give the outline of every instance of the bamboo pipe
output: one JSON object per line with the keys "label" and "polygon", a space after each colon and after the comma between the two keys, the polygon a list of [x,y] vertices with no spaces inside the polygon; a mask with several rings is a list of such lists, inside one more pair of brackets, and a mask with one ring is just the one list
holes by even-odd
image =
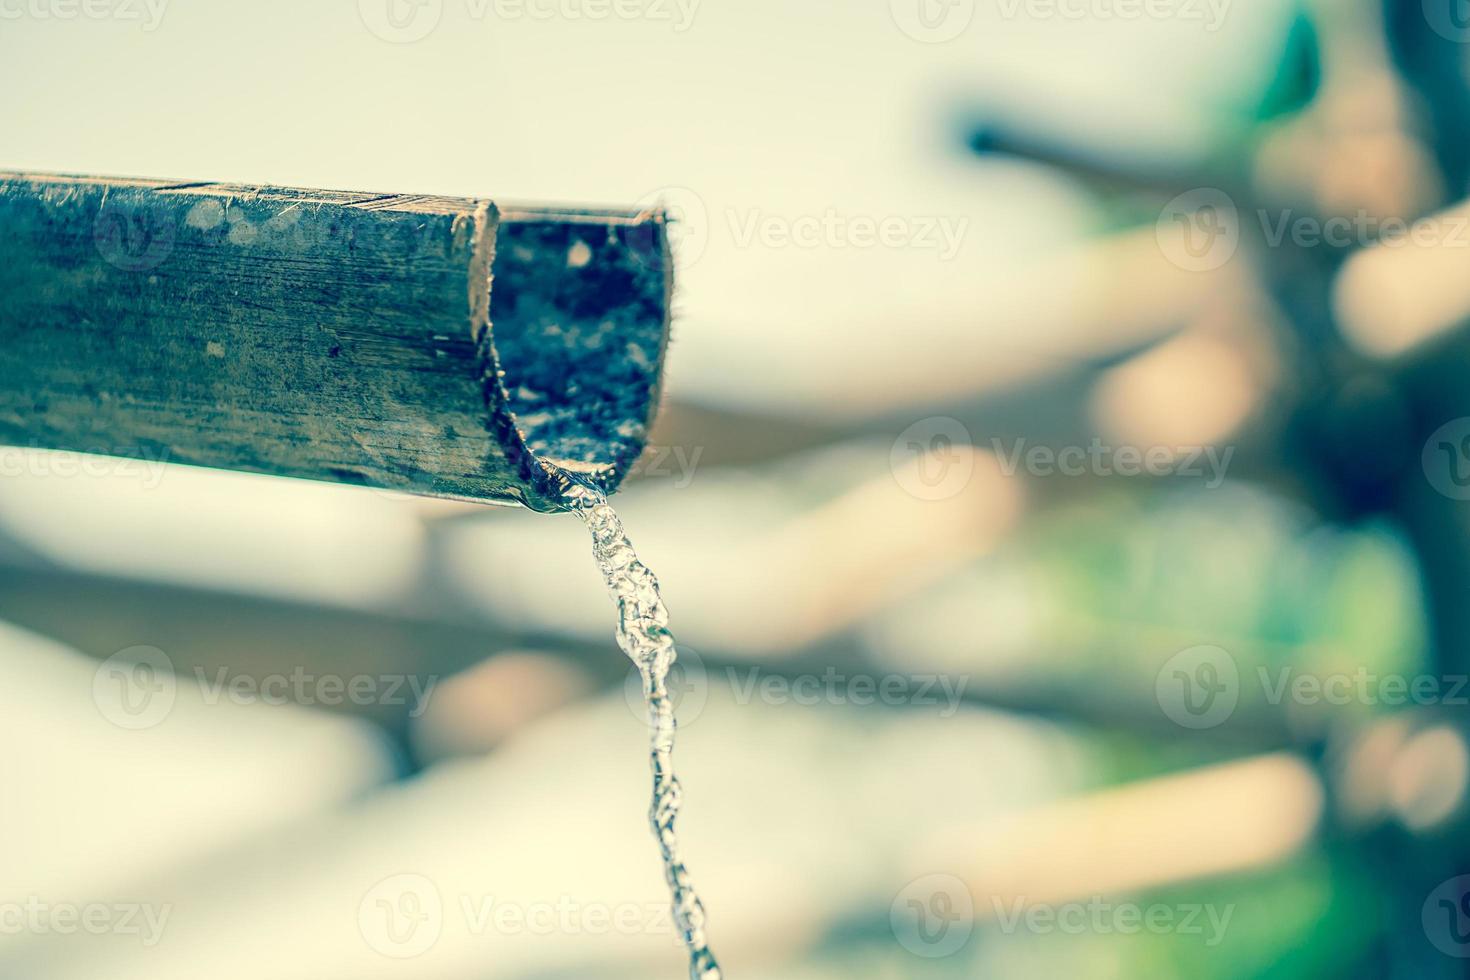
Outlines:
{"label": "bamboo pipe", "polygon": [[183,463],[555,510],[563,482],[573,474],[613,492],[642,450],[656,407],[668,326],[672,275],[663,213],[505,208],[484,200],[0,172],[0,443]]}

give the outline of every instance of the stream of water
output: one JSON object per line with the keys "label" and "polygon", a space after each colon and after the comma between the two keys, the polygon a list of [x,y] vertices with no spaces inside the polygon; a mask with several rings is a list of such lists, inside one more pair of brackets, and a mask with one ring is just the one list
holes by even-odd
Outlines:
{"label": "stream of water", "polygon": [[650,752],[653,786],[650,824],[658,844],[671,894],[674,920],[690,956],[690,980],[720,980],[724,976],[709,946],[705,930],[706,914],[680,854],[675,825],[681,803],[682,789],[674,771],[672,755],[676,736],[675,706],[667,688],[668,675],[678,655],[657,579],[639,559],[625,533],[622,522],[600,491],[578,484],[566,491],[567,503],[591,532],[595,559],[619,612],[616,633],[618,645],[640,670],[652,733]]}

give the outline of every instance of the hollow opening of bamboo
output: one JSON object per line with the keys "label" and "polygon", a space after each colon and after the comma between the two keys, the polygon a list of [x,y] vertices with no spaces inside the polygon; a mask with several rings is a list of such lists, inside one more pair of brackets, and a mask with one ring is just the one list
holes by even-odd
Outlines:
{"label": "hollow opening of bamboo", "polygon": [[658,397],[660,370],[668,335],[669,260],[662,219],[644,213],[610,225],[561,216],[505,215],[497,228],[490,295],[491,346],[499,382],[498,394],[511,453],[530,456],[522,462],[540,471],[533,479],[548,497],[556,497],[555,484],[571,476],[610,491],[617,486],[644,447]]}

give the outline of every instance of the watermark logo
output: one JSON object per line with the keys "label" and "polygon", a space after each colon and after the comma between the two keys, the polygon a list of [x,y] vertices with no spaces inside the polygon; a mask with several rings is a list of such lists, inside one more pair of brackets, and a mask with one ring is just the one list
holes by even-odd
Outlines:
{"label": "watermark logo", "polygon": [[1087,901],[1058,904],[1031,903],[1022,897],[1006,903],[999,897],[992,898],[994,912],[1001,931],[1008,935],[1021,931],[1036,935],[1134,935],[1145,933],[1156,935],[1174,935],[1201,938],[1205,946],[1213,948],[1223,942],[1235,909],[1235,904],[1221,906],[1197,903],[1153,903],[1144,905],[1128,902],[1111,902],[1097,895]]}
{"label": "watermark logo", "polygon": [[1234,257],[1239,247],[1241,234],[1238,211],[1232,199],[1221,190],[1210,188],[1200,188],[1185,193],[1171,200],[1162,211],[1156,224],[1156,235],[1159,246],[1166,258],[1181,269],[1194,272],[1207,272],[1222,268]]}
{"label": "watermark logo", "polygon": [[439,890],[431,880],[420,874],[402,873],[381,880],[366,893],[359,904],[358,923],[360,933],[370,948],[382,955],[396,959],[408,959],[420,956],[432,949],[442,935],[444,922],[443,903]]}
{"label": "watermark logo", "polygon": [[93,679],[93,700],[104,718],[121,728],[134,731],[149,729],[161,723],[172,710],[177,694],[177,681],[171,660],[163,651],[151,646],[136,646],[115,653],[99,664]]}
{"label": "watermark logo", "polygon": [[[676,722],[682,727],[693,723],[704,711],[709,697],[709,681],[703,660],[695,649],[682,645],[676,645],[676,658],[665,679],[665,686],[673,705]],[[623,690],[625,702],[633,715],[652,727],[656,724],[649,713],[643,672],[635,665],[631,665]]]}
{"label": "watermark logo", "polygon": [[974,929],[974,907],[973,896],[964,882],[955,876],[946,874],[931,874],[911,882],[894,898],[890,910],[890,926],[900,945],[914,955],[926,959],[937,959],[954,955],[966,945]]}
{"label": "watermark logo", "polygon": [[[666,232],[674,261],[679,269],[688,269],[702,258],[708,245],[710,233],[709,212],[702,197],[690,188],[681,186],[666,186],[647,193],[637,200],[637,207],[644,209],[660,209],[667,213],[668,221]],[[652,265],[662,266],[663,254],[652,237],[634,236],[631,240],[633,254],[641,260]]]}
{"label": "watermark logo", "polygon": [[1425,934],[1436,949],[1448,956],[1461,959],[1470,958],[1470,875],[1463,875],[1445,881],[1432,891],[1423,904],[1421,918]]}
{"label": "watermark logo", "polygon": [[948,42],[960,36],[970,27],[976,12],[976,0],[890,0],[890,12],[894,22],[903,33],[916,41],[933,44]]}
{"label": "watermark logo", "polygon": [[1155,687],[1156,699],[1163,713],[1177,724],[1185,728],[1200,730],[1218,727],[1233,715],[1239,701],[1240,685],[1238,665],[1228,652],[1218,646],[1202,645],[1183,650],[1171,657],[1157,673]]}
{"label": "watermark logo", "polygon": [[443,15],[443,0],[358,0],[359,17],[368,30],[382,40],[397,44],[413,43],[424,39],[438,27]]}
{"label": "watermark logo", "polygon": [[97,251],[107,263],[124,272],[136,273],[152,271],[164,263],[172,253],[177,237],[177,228],[172,213],[158,204],[111,198],[102,204],[94,221],[93,238]]}
{"label": "watermark logo", "polygon": [[932,502],[952,499],[964,491],[971,483],[975,462],[970,433],[963,423],[951,417],[931,417],[916,422],[901,433],[892,445],[890,456],[890,469],[901,488],[915,498]]}
{"label": "watermark logo", "polygon": [[1445,497],[1461,501],[1470,500],[1470,418],[1458,418],[1447,423],[1434,432],[1424,445],[1421,459],[1424,472],[1431,486]]}
{"label": "watermark logo", "polygon": [[1470,42],[1470,0],[1423,0],[1423,12],[1431,27],[1444,38],[1453,42],[1462,43]]}

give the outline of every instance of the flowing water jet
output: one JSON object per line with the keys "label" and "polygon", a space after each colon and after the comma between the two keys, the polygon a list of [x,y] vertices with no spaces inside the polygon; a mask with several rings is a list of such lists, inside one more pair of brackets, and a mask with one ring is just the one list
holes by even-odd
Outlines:
{"label": "flowing water jet", "polygon": [[566,502],[591,532],[595,560],[617,608],[616,638],[619,646],[640,671],[651,730],[650,760],[653,782],[650,823],[662,857],[665,875],[671,891],[673,916],[690,958],[690,980],[721,980],[723,974],[709,947],[705,929],[706,915],[681,854],[675,825],[682,802],[682,788],[672,765],[677,723],[666,680],[678,654],[656,576],[639,560],[620,519],[601,491],[577,483],[566,492]]}

